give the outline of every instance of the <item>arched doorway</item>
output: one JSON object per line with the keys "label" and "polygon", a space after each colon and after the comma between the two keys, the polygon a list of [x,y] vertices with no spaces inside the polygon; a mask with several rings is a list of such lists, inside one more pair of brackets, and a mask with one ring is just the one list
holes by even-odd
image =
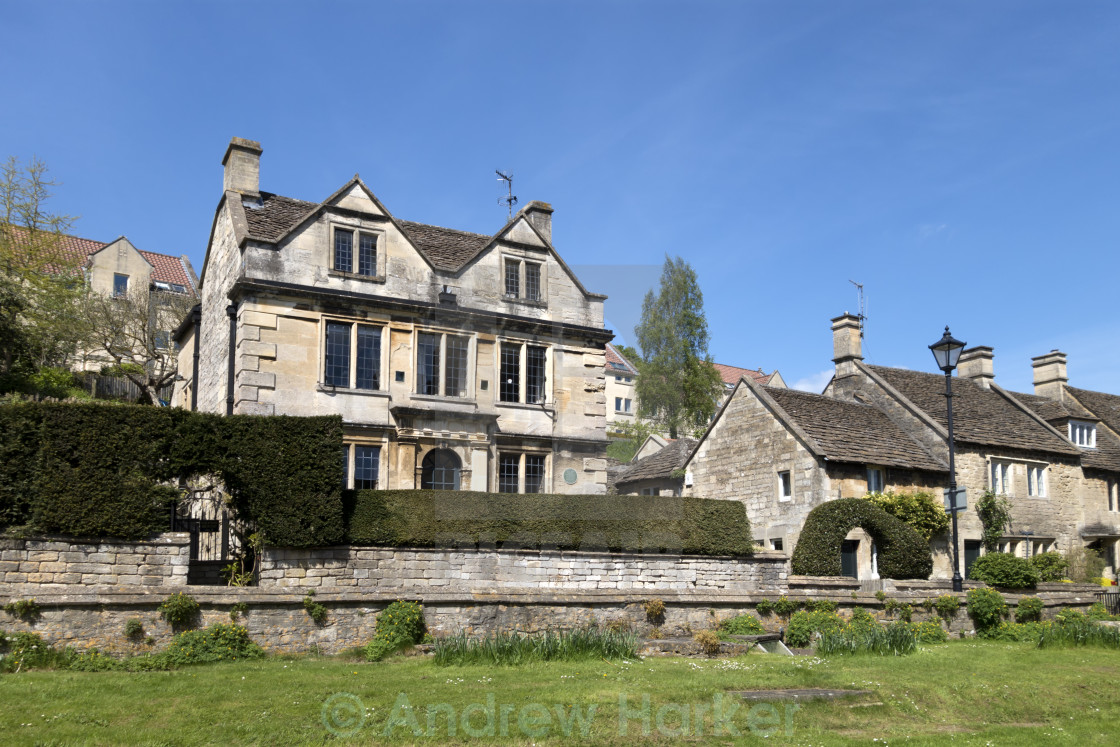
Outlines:
{"label": "arched doorway", "polygon": [[454,452],[448,449],[435,449],[427,453],[422,461],[421,484],[421,489],[444,490],[460,490],[461,460]]}

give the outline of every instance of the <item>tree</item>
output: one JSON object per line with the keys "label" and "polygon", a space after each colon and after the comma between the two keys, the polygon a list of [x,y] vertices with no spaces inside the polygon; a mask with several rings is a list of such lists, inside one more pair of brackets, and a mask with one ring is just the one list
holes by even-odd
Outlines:
{"label": "tree", "polygon": [[142,288],[133,289],[127,296],[104,296],[91,290],[86,292],[81,303],[89,348],[86,352],[87,360],[101,361],[105,364],[101,369],[101,374],[126,378],[135,384],[141,391],[140,403],[158,403],[160,390],[174,382],[177,374],[177,354],[170,338],[172,332],[196,303],[196,299],[188,294]]}
{"label": "tree", "polygon": [[668,431],[671,438],[676,438],[681,430],[701,427],[713,417],[723,384],[708,355],[709,334],[703,308],[703,299],[695,271],[683,259],[666,256],[657,295],[651,289],[644,298],[641,321],[634,331],[643,356],[636,362],[639,372],[636,387],[639,417],[649,419]]}
{"label": "tree", "polygon": [[13,156],[0,167],[0,391],[38,391],[37,381],[57,381],[81,343],[82,326],[76,303],[84,293],[81,259],[65,252],[62,240],[74,218],[48,212],[46,206],[56,183],[48,178],[48,169],[42,161],[34,159],[25,167]]}

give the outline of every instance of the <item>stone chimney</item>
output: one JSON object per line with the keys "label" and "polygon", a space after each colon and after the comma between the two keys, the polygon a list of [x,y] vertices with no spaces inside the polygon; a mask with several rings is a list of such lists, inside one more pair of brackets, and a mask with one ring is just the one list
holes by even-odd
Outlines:
{"label": "stone chimney", "polygon": [[845,312],[845,314],[831,320],[834,346],[834,356],[833,360],[836,365],[836,377],[840,378],[851,375],[856,373],[855,361],[863,359],[861,340],[860,321],[858,316]]}
{"label": "stone chimney", "polygon": [[233,137],[222,160],[224,168],[224,191],[235,191],[247,196],[259,197],[259,180],[260,158],[262,150],[259,142]]}
{"label": "stone chimney", "polygon": [[958,376],[967,379],[971,379],[984,388],[989,390],[994,380],[994,368],[993,364],[994,354],[992,347],[982,346],[976,346],[963,351],[958,362]]}
{"label": "stone chimney", "polygon": [[1060,402],[1064,396],[1064,385],[1068,382],[1066,354],[1055,349],[1044,355],[1032,358],[1034,389],[1036,395]]}
{"label": "stone chimney", "polygon": [[553,209],[551,205],[547,203],[539,201],[531,201],[524,209],[524,213],[528,219],[540,234],[550,243],[552,242],[552,217]]}

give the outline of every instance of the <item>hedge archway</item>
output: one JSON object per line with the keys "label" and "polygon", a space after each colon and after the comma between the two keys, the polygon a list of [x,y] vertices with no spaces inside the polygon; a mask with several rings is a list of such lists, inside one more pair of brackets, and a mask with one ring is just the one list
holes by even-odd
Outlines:
{"label": "hedge archway", "polygon": [[875,541],[878,552],[878,570],[881,578],[896,579],[928,579],[932,572],[932,556],[928,543],[910,526],[868,501],[857,498],[847,498],[827,502],[816,507],[809,514],[803,526],[791,559],[791,570],[796,575],[841,576],[841,544],[851,530],[858,527],[868,532]]}

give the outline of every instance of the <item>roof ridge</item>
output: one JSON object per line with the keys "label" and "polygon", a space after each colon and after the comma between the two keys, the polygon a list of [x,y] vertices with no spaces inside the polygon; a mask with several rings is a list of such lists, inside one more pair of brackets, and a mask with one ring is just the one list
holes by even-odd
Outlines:
{"label": "roof ridge", "polygon": [[475,237],[488,239],[493,238],[494,234],[484,234],[447,227],[429,223],[424,223],[397,218],[399,223],[434,228]]}

